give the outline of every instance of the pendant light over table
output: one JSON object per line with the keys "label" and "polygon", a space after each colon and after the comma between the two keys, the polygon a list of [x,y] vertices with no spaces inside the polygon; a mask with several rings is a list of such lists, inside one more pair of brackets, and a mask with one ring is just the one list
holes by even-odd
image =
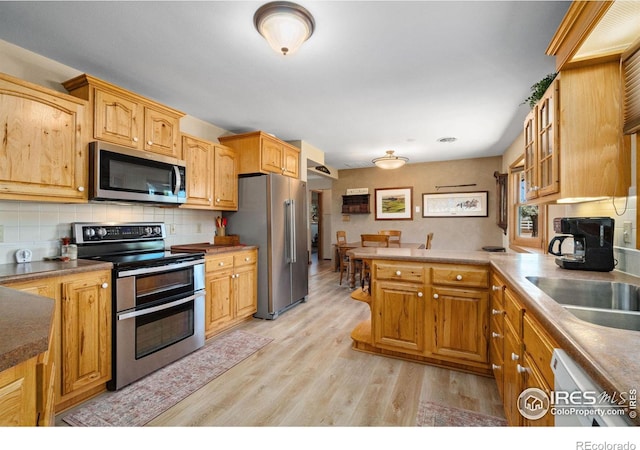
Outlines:
{"label": "pendant light over table", "polygon": [[372,162],[378,167],[384,169],[396,169],[402,167],[408,160],[408,158],[399,156],[395,156],[393,150],[387,150],[385,156],[373,159]]}

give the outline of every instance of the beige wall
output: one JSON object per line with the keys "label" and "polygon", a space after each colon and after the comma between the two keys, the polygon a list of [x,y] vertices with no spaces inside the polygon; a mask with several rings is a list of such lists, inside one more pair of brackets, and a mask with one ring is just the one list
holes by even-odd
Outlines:
{"label": "beige wall", "polygon": [[[496,182],[493,173],[502,168],[502,156],[494,157],[427,163],[408,164],[399,169],[388,171],[376,168],[340,170],[338,180],[334,181],[332,192],[332,227],[333,231],[332,242],[335,242],[335,230],[345,230],[349,241],[358,241],[361,233],[374,233],[381,229],[399,229],[403,231],[402,240],[406,242],[425,242],[427,232],[434,232],[433,249],[478,250],[487,245],[502,246],[502,230],[496,226],[495,190]],[[466,192],[476,190],[489,192],[489,216],[468,218],[422,218],[422,193]],[[413,187],[413,220],[375,220],[375,188]],[[341,214],[342,197],[349,188],[368,188],[371,195],[371,214],[352,214],[348,216],[349,221],[344,221],[345,216]],[[473,184],[477,185],[472,187],[435,189],[439,185]],[[420,212],[415,211],[416,206],[420,206]]]}

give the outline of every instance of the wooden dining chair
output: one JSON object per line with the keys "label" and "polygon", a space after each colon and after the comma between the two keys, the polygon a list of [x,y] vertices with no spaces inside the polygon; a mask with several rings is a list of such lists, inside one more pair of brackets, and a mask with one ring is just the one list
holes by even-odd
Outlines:
{"label": "wooden dining chair", "polygon": [[[389,236],[384,234],[361,234],[361,247],[389,247]],[[370,293],[370,265],[368,260],[363,259],[361,263],[361,270],[360,281],[362,290]]]}
{"label": "wooden dining chair", "polygon": [[389,247],[389,236],[381,234],[361,234],[361,247]]}
{"label": "wooden dining chair", "polygon": [[[346,272],[348,275],[349,267],[349,258],[347,254],[349,248],[345,247],[347,243],[346,231],[340,230],[336,232],[336,246],[338,257],[340,275],[339,284],[342,284],[343,277]],[[354,273],[360,273],[360,263],[356,260],[356,268]]]}
{"label": "wooden dining chair", "polygon": [[389,236],[389,245],[392,246],[400,246],[401,244],[401,230],[381,230],[377,233],[380,234]]}
{"label": "wooden dining chair", "polygon": [[347,243],[346,231],[340,230],[336,232],[337,246],[343,245]]}
{"label": "wooden dining chair", "polygon": [[431,249],[432,242],[434,233],[432,232],[431,232],[427,234],[426,240],[425,249]]}

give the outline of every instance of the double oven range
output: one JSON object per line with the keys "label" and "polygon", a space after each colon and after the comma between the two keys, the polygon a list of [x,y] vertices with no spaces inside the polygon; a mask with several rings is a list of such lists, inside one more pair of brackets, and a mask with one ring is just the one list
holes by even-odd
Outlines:
{"label": "double oven range", "polygon": [[106,386],[111,390],[117,390],[190,353],[204,345],[204,274],[204,253],[172,253],[165,250],[165,224],[160,222],[130,223],[72,223],[73,238],[78,247],[78,258],[113,262],[112,317],[112,364],[113,370],[112,379]]}

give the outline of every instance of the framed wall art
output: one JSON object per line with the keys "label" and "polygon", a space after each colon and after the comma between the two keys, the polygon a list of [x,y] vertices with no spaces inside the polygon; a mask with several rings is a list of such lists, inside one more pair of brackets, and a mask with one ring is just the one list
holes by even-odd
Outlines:
{"label": "framed wall art", "polygon": [[422,217],[488,217],[488,191],[477,191],[475,192],[437,193],[423,193]]}
{"label": "framed wall art", "polygon": [[391,188],[375,189],[375,220],[412,220],[413,216],[412,187],[401,187],[399,188]]}

